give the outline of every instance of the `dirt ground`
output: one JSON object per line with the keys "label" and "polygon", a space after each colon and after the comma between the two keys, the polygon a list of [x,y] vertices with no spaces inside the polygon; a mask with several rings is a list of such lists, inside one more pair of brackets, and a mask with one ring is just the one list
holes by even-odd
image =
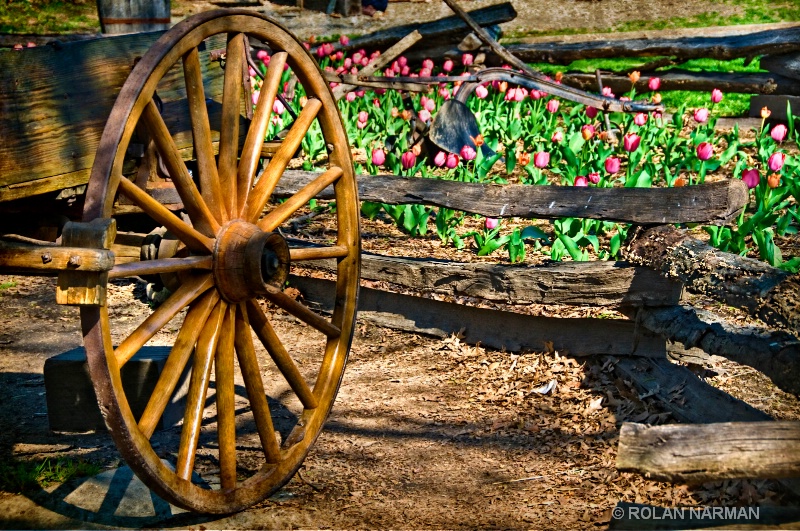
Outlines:
{"label": "dirt ground", "polygon": [[[642,503],[663,507],[714,505],[733,506],[800,507],[800,498],[775,480],[729,481],[694,486],[665,484],[615,470],[619,428],[624,421],[660,423],[673,421],[660,404],[640,395],[613,373],[614,358],[576,359],[557,352],[501,352],[462,343],[458,337],[440,339],[393,331],[360,321],[342,386],[328,424],[299,472],[281,491],[253,509],[224,518],[180,516],[146,526],[218,529],[272,528],[453,529],[495,528],[574,529],[608,528],[612,510],[618,502]],[[89,460],[108,470],[120,466],[119,455],[107,433],[53,434],[48,427],[43,372],[44,360],[81,344],[78,310],[54,304],[54,280],[0,275],[0,461],[68,458]],[[740,8],[709,1],[649,0],[543,0],[539,2],[513,2],[520,15],[506,30],[576,27],[602,29],[624,21],[691,15],[711,10],[722,13]],[[0,528],[48,528],[141,527],[145,523],[111,519],[95,521],[61,502],[57,486],[22,494],[0,491]],[[447,6],[434,2],[392,2],[384,17],[333,18],[268,3],[267,7],[299,36],[370,31],[395,24],[432,19],[450,14]],[[710,385],[721,388],[778,419],[800,420],[800,403],[749,368],[718,361],[712,366],[696,368]],[[151,310],[143,298],[144,283],[114,283],[115,323],[127,329]],[[310,347],[291,319],[277,311],[272,318],[278,333],[301,352]],[[389,228],[368,225],[365,249],[379,250],[387,244],[382,234]],[[174,1],[172,14],[178,18],[214,6],[210,3]],[[442,255],[436,240],[430,238],[412,252]],[[463,3],[469,10],[496,2],[473,0]],[[555,380],[555,389],[541,395],[543,386]],[[167,332],[158,341],[169,345],[173,337]],[[277,383],[270,393],[279,396],[282,390]]]}

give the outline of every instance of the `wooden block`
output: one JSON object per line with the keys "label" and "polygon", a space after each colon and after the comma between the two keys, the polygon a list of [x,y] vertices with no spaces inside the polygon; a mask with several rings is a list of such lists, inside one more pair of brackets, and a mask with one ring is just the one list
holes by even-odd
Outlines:
{"label": "wooden block", "polygon": [[796,116],[800,115],[800,96],[776,95],[758,95],[751,98],[750,102],[749,117],[761,117],[761,108],[766,107],[772,112],[769,118],[771,122],[788,122],[787,111],[787,101],[791,106],[792,114]]}
{"label": "wooden block", "polygon": [[[50,430],[57,432],[84,432],[102,430],[106,428],[98,406],[88,369],[84,347],[78,347],[46,360],[44,370],[46,397]],[[122,382],[132,411],[136,419],[140,417],[162,371],[171,348],[169,346],[142,347],[121,370]],[[174,426],[182,420],[190,371],[187,367],[162,417],[159,428],[165,429]]]}

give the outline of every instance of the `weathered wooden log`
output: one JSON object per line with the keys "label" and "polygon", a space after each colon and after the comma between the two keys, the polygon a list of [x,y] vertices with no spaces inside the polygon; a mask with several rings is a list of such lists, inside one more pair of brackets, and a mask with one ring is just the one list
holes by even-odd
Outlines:
{"label": "weathered wooden log", "polygon": [[788,421],[766,422],[733,422],[698,425],[667,425],[649,426],[625,422],[621,428],[616,468],[621,471],[638,472],[652,479],[672,482],[695,483],[738,478],[759,478],[770,479],[800,477],[800,422]]}
{"label": "weathered wooden log", "polygon": [[[677,69],[657,73],[662,82],[660,90],[676,90],[709,91],[717,87],[724,92],[763,94],[775,94],[796,95],[800,94],[800,85],[796,80],[773,73],[734,73],[712,72],[695,72]],[[596,90],[597,84],[595,74],[565,73],[561,83],[588,91]],[[602,76],[604,86],[609,86],[614,94],[623,94],[631,89],[632,83],[626,74],[612,74]],[[646,74],[634,85],[640,94],[649,90],[647,85],[649,78]]]}
{"label": "weathered wooden log", "polygon": [[800,80],[800,53],[794,52],[785,54],[773,55],[769,55],[761,58],[760,63],[760,67],[767,70],[796,80]]}
{"label": "weathered wooden log", "polygon": [[800,277],[770,266],[758,260],[720,251],[671,226],[664,225],[645,229],[640,227],[630,231],[627,241],[622,250],[624,257],[631,262],[653,268],[666,276],[679,279],[691,291],[707,295],[733,306],[742,308],[772,326],[787,328],[793,331],[800,330]]}
{"label": "weathered wooden log", "polygon": [[[433,293],[456,297],[472,297],[499,303],[516,305],[541,304],[555,304],[591,306],[664,306],[678,304],[683,287],[679,282],[670,280],[647,268],[632,267],[625,263],[608,261],[586,262],[560,262],[539,266],[514,265],[487,263],[466,263],[443,260],[385,256],[361,252],[361,279],[386,282],[422,293]],[[333,272],[336,266],[336,260],[314,260],[314,268]],[[291,247],[296,248],[302,241],[290,240]]]}
{"label": "weathered wooden log", "polygon": [[122,34],[165,30],[169,29],[171,19],[170,0],[97,0],[98,14],[103,33],[110,34]]}
{"label": "weathered wooden log", "polygon": [[[466,23],[456,16],[451,16],[437,20],[420,24],[410,24],[399,26],[351,39],[346,46],[339,42],[333,43],[334,51],[353,51],[363,48],[369,52],[375,50],[382,50],[392,45],[416,29],[423,35],[422,41],[410,49],[426,49],[434,46],[446,44],[454,45],[459,43],[470,31]],[[511,21],[516,17],[517,13],[509,1],[468,12],[482,26],[490,26]]]}
{"label": "weathered wooden log", "polygon": [[795,394],[800,394],[800,340],[795,336],[787,332],[766,330],[753,327],[744,327],[732,324],[708,311],[687,306],[675,306],[673,307],[649,308],[640,307],[636,310],[635,317],[642,326],[653,332],[661,334],[665,339],[682,343],[686,348],[697,347],[710,354],[722,356],[735,362],[755,368],[771,379],[782,390]]}
{"label": "weathered wooden log", "polygon": [[[664,357],[666,348],[663,339],[635,325],[632,321],[619,319],[559,318],[526,315],[508,311],[480,308],[369,288],[362,287],[359,294],[358,319],[390,328],[440,337],[446,337],[455,333],[460,334],[465,342],[510,351],[519,351],[525,349],[544,351],[554,349],[563,355],[579,356],[602,355],[623,356]],[[331,311],[335,300],[335,285],[333,281],[309,277],[289,276],[289,284],[301,291],[305,303],[320,311]]]}
{"label": "weathered wooden log", "polygon": [[615,374],[623,380],[631,382],[641,397],[651,397],[677,421],[691,423],[730,422],[735,421],[759,421],[772,420],[769,415],[704,382],[689,369],[663,358],[626,357],[615,360],[613,364]]}
{"label": "weathered wooden log", "polygon": [[686,37],[670,39],[642,38],[632,39],[597,39],[589,41],[575,42],[552,41],[529,44],[512,44],[505,47],[515,55],[526,62],[547,62],[557,64],[568,64],[574,60],[621,57],[639,57],[668,56],[680,61],[698,58],[709,58],[724,60],[768,54],[779,54],[800,50],[800,26],[778,30],[761,31],[743,35]]}
{"label": "weathered wooden log", "polygon": [[[701,223],[724,224],[735,218],[747,202],[747,188],[740,180],[730,180],[689,187],[667,188],[594,188],[466,183],[433,179],[409,178],[390,175],[359,175],[357,178],[361,200],[391,204],[409,204],[413,203],[450,208],[489,217],[515,217],[545,219],[576,217],[638,223]],[[282,178],[275,193],[279,197],[289,197],[318,174],[311,172],[287,171]],[[322,199],[333,199],[333,188],[328,187],[316,197]]]}

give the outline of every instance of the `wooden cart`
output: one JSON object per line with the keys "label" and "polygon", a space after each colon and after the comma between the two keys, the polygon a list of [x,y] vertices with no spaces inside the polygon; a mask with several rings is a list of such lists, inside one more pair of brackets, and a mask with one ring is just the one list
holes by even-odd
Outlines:
{"label": "wooden cart", "polygon": [[[140,58],[119,92],[103,131],[89,175],[80,166],[85,154],[46,151],[56,145],[68,146],[63,134],[90,135],[98,123],[82,101],[68,102],[75,119],[60,117],[77,131],[49,125],[47,108],[6,103],[3,120],[19,120],[38,145],[7,139],[0,188],[11,201],[0,202],[6,234],[0,241],[0,272],[58,275],[57,302],[79,306],[89,370],[102,413],[123,458],[150,488],[173,504],[198,512],[228,513],[244,509],[269,496],[292,477],[317,437],[337,395],[353,333],[359,278],[359,203],[347,136],[335,101],[313,58],[296,38],[278,24],[252,11],[230,10],[203,13],[183,21],[165,34]],[[42,207],[40,193],[87,184],[81,222],[66,223],[58,246],[24,237],[25,227],[8,228],[28,195]],[[168,360],[140,418],[133,414],[119,371],[152,337],[168,328],[178,332]],[[173,293],[132,331],[124,329],[107,310],[108,280],[149,275],[160,278]],[[334,184],[337,209],[330,245],[312,249],[292,249],[276,229],[325,187]],[[335,309],[330,317],[321,316],[282,291],[292,262],[337,258]],[[277,182],[310,127],[320,127],[328,150],[329,168],[297,194],[263,214]],[[293,430],[278,441],[253,343],[253,333],[262,343],[302,406]],[[264,300],[298,318],[308,334],[319,335],[320,350],[315,369],[297,368],[290,345],[278,338],[260,301]],[[188,363],[192,366],[181,436],[170,451],[178,457],[173,464],[159,457],[150,440],[169,399]],[[280,143],[265,147],[263,140],[285,66],[291,68],[308,100]],[[258,436],[262,465],[248,472],[237,466],[235,356],[246,388]],[[116,213],[133,210],[144,214],[160,230],[134,253],[115,253]],[[193,474],[198,443],[208,410],[216,417],[219,486],[210,488]],[[251,46],[266,50],[272,57],[257,109],[249,122],[241,116],[250,98],[247,59]],[[30,83],[30,101],[36,101],[40,90],[56,90],[70,96],[68,68],[58,67],[64,78],[35,82],[37,65],[29,65],[35,79],[9,80],[11,84]],[[168,176],[180,197],[180,213],[156,200],[159,176]],[[127,67],[123,63],[113,72],[84,63],[75,69],[96,69],[98,88]],[[205,404],[213,368],[216,372],[214,403]],[[45,170],[51,177],[42,177],[41,168],[58,158],[62,166]],[[108,58],[90,54],[82,59],[101,63]],[[263,149],[269,150],[269,163],[263,168]]]}

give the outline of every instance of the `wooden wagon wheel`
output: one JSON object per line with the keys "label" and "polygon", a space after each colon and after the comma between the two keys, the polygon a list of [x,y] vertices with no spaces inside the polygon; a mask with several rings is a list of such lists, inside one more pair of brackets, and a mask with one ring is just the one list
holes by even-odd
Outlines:
{"label": "wooden wagon wheel", "polygon": [[[90,371],[105,420],[125,461],[152,490],[177,505],[200,512],[227,513],[246,508],[270,495],[293,476],[320,432],[337,393],[352,338],[359,278],[359,206],[347,136],[336,104],[311,55],[287,30],[265,16],[242,10],[207,12],[185,20],[166,33],[138,63],[121,91],[103,133],[87,191],[84,221],[110,217],[117,192],[123,195],[182,242],[175,257],[117,265],[109,277],[176,273],[180,286],[132,332],[115,333],[107,307],[82,307],[81,316]],[[174,214],[123,175],[123,162],[137,124],[143,125],[152,138],[178,192],[190,223]],[[121,383],[120,368],[166,324],[179,330],[162,374],[141,418],[135,418]],[[329,183],[334,185],[336,200],[336,242],[323,248],[291,249],[276,229]],[[335,307],[331,318],[320,316],[282,291],[292,261],[337,258]],[[268,202],[279,179],[314,121],[319,124],[329,152],[329,168],[291,198],[277,206]],[[188,170],[158,109],[155,95],[160,79],[171,69],[182,70],[188,103],[197,176]],[[260,176],[255,176],[285,63],[292,69],[309,98]],[[150,441],[169,398],[190,358],[192,368],[181,435],[174,464],[161,458]],[[218,154],[215,150],[199,57],[206,49],[203,41],[218,34],[227,39]],[[280,375],[299,401],[296,424],[280,442],[267,399],[255,347],[259,340],[274,361],[269,369]],[[271,61],[254,115],[240,152],[239,143],[247,42],[272,50]],[[306,362],[299,368],[292,355],[292,345],[278,336],[262,300],[298,318],[306,333],[319,336],[319,351],[311,375]],[[263,464],[248,476],[236,465],[241,453],[237,430],[235,377],[243,380],[258,437],[253,435]],[[201,430],[205,435],[204,412],[217,417],[217,436],[210,449],[218,461],[219,487],[213,489],[193,475]],[[214,400],[206,400],[210,382],[215,386]]]}

